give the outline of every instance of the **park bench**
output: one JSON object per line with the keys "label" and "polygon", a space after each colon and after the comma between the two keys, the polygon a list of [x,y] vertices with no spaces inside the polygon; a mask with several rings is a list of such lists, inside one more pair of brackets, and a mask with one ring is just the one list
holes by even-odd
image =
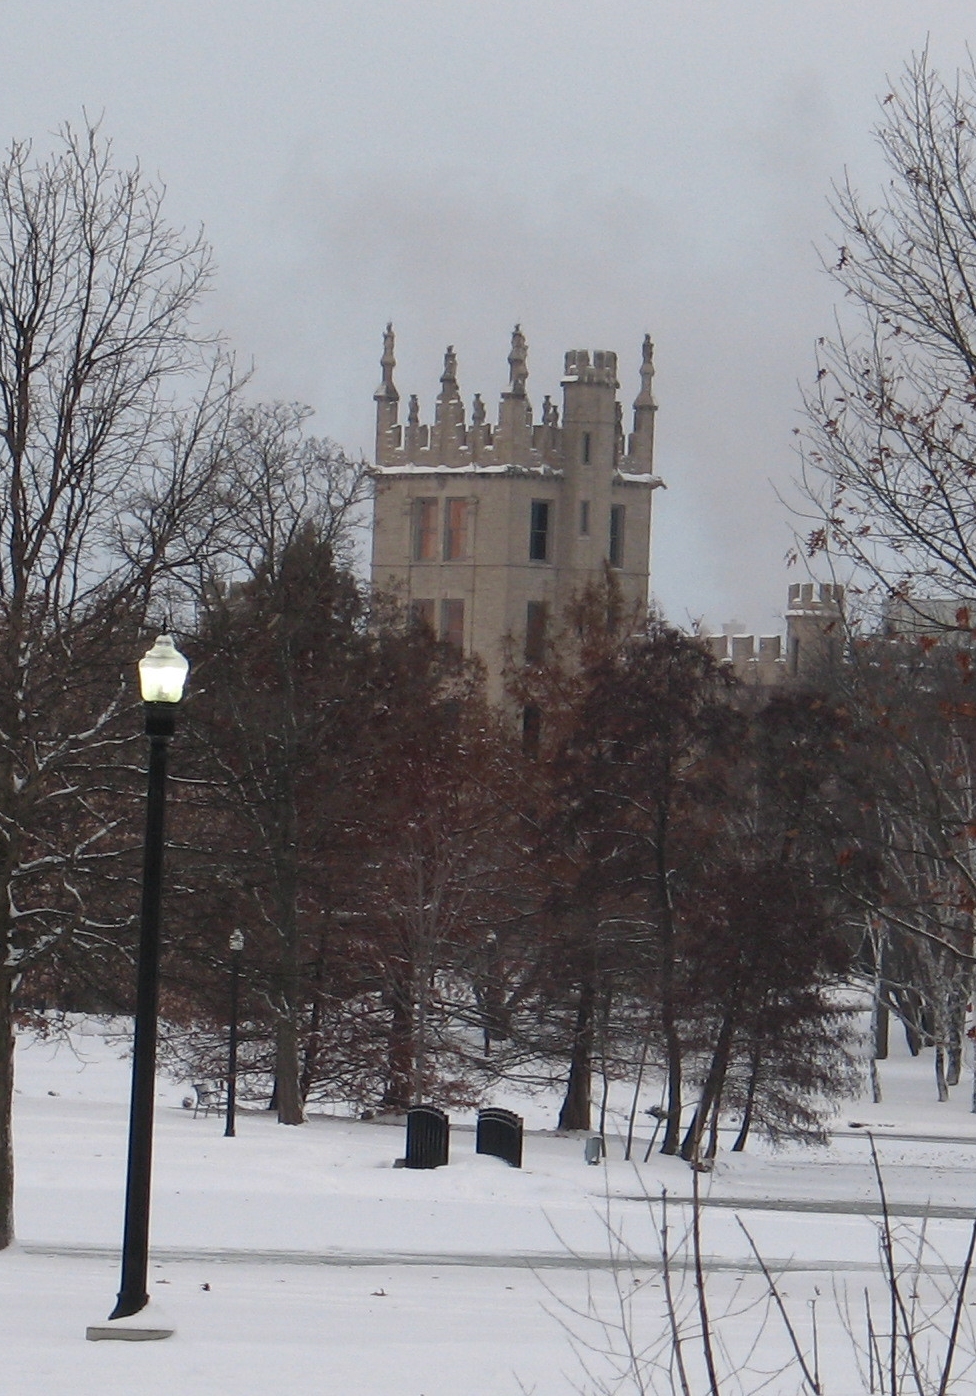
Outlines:
{"label": "park bench", "polygon": [[198,1113],[202,1110],[206,1119],[211,1109],[215,1109],[219,1115],[224,1108],[224,1097],[223,1082],[205,1082],[203,1083],[192,1083],[192,1088],[195,1094],[195,1099],[193,1105],[193,1117],[197,1117]]}

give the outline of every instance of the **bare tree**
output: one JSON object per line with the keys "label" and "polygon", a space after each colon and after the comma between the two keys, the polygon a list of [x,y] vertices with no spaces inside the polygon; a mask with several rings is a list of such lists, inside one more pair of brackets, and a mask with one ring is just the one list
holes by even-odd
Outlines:
{"label": "bare tree", "polygon": [[[837,247],[827,266],[847,299],[835,337],[819,341],[816,387],[807,395],[803,482],[814,512],[806,542],[809,553],[839,553],[890,596],[955,598],[963,609],[976,594],[976,114],[976,69],[970,68],[949,82],[939,78],[925,52],[912,60],[880,104],[881,120],[875,132],[891,178],[878,198],[864,198],[847,179],[833,191]],[[944,616],[950,626],[970,623],[951,609]]]}
{"label": "bare tree", "polygon": [[215,519],[212,483],[234,390],[220,346],[200,335],[190,314],[210,278],[209,252],[202,239],[172,230],[162,215],[162,193],[136,169],[119,170],[98,131],[65,129],[52,156],[36,158],[29,144],[15,143],[0,166],[0,1246],[11,1242],[13,1177],[10,1120],[13,1084],[13,990],[25,970],[71,935],[96,941],[132,914],[135,902],[103,897],[96,915],[89,895],[97,872],[124,839],[106,770],[125,771],[119,755],[137,722],[117,720],[132,696],[127,685],[129,649],[152,606],[175,600],[190,563],[204,552]]}
{"label": "bare tree", "polygon": [[498,790],[502,775],[499,754],[508,747],[506,732],[484,703],[482,670],[420,627],[412,624],[399,637],[394,630],[378,636],[379,679],[384,661],[394,660],[391,677],[398,677],[397,651],[410,656],[412,672],[405,683],[386,682],[387,717],[374,723],[374,876],[366,881],[363,893],[371,924],[369,951],[381,979],[383,999],[389,1010],[388,1073],[383,1105],[400,1111],[424,1100],[463,1092],[467,1075],[465,1041],[472,1021],[485,1025],[471,982],[480,968],[478,953],[495,932],[495,920],[511,910],[498,881],[511,871],[505,834],[512,823]]}
{"label": "bare tree", "polygon": [[344,834],[343,817],[336,813],[346,787],[336,768],[355,786],[349,763],[363,706],[361,677],[363,596],[341,558],[350,550],[352,523],[369,487],[364,463],[347,460],[331,443],[304,436],[305,409],[279,404],[244,411],[235,418],[221,469],[220,508],[224,520],[215,571],[202,594],[201,655],[196,723],[203,747],[201,756],[214,801],[213,856],[226,862],[229,843],[239,861],[235,881],[247,889],[252,928],[269,944],[267,998],[275,1034],[275,1097],[280,1123],[304,1122],[300,1051],[306,998],[305,969],[310,943],[329,919],[329,851]]}

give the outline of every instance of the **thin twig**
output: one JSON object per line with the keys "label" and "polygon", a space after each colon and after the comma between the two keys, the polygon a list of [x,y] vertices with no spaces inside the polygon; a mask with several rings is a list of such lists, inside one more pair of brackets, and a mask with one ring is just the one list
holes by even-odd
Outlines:
{"label": "thin twig", "polygon": [[864,1294],[867,1331],[867,1338],[869,1369],[869,1388],[870,1396],[875,1396],[875,1366],[877,1366],[880,1380],[883,1369],[871,1312],[869,1291],[865,1287]]}
{"label": "thin twig", "polygon": [[720,1396],[717,1373],[715,1368],[710,1320],[705,1293],[704,1273],[702,1260],[700,1226],[701,1212],[697,1150],[693,1165],[693,1221],[692,1230],[695,1279],[701,1327],[701,1342],[709,1377],[711,1396]]}
{"label": "thin twig", "polygon": [[973,1222],[966,1258],[959,1279],[952,1323],[948,1339],[944,1365],[937,1396],[946,1396],[951,1366],[957,1343],[958,1332],[976,1246],[976,1220]]}
{"label": "thin twig", "polygon": [[745,1236],[765,1280],[768,1291],[776,1304],[802,1373],[805,1382],[815,1396],[822,1396],[822,1391],[816,1372],[811,1372],[801,1347],[795,1330],[775,1281],[764,1259],[758,1249],[750,1233],[737,1214],[736,1221]]}
{"label": "thin twig", "polygon": [[894,1260],[894,1246],[890,1214],[874,1136],[869,1132],[868,1136],[875,1176],[882,1208],[882,1250],[887,1270],[887,1280],[889,1288],[891,1329],[889,1358],[890,1396],[898,1396],[897,1365],[897,1339],[899,1316],[905,1337],[907,1354],[912,1370],[918,1396],[924,1396],[924,1389],[915,1349],[914,1335],[901,1292]]}
{"label": "thin twig", "polygon": [[671,1330],[672,1348],[681,1388],[682,1396],[692,1396],[684,1363],[681,1333],[672,1285],[668,1236],[668,1198],[666,1189],[662,1189],[662,1204],[661,1246],[662,1266],[662,1274],[669,1325]]}

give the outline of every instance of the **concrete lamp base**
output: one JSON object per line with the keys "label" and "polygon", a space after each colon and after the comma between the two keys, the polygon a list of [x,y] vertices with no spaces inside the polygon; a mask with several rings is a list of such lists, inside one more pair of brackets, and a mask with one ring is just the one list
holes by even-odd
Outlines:
{"label": "concrete lamp base", "polygon": [[113,1340],[134,1342],[159,1340],[173,1336],[176,1329],[151,1301],[136,1314],[87,1326],[85,1339],[92,1341]]}

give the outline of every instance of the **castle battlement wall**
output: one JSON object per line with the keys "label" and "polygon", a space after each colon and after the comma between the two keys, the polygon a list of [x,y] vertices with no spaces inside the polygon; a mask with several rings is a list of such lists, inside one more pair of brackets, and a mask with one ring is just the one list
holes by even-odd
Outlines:
{"label": "castle battlement wall", "polygon": [[844,599],[844,587],[838,584],[828,583],[797,583],[789,586],[787,615],[794,612],[798,614],[821,614],[836,617],[840,614]]}
{"label": "castle battlement wall", "polygon": [[728,664],[741,682],[757,686],[774,686],[813,675],[826,660],[840,653],[842,648],[844,588],[837,584],[800,583],[789,586],[785,643],[780,635],[758,636],[738,633],[706,636],[705,640],[712,655],[719,663]]}
{"label": "castle battlement wall", "polygon": [[527,344],[519,326],[514,328],[509,356],[509,388],[502,393],[496,423],[489,423],[481,394],[474,394],[469,418],[458,388],[455,347],[447,346],[432,424],[421,421],[418,395],[409,396],[406,424],[399,423],[400,396],[394,382],[395,355],[393,326],[388,324],[384,337],[381,382],[373,398],[377,405],[376,466],[378,470],[425,469],[510,468],[536,470],[543,466],[558,470],[581,448],[580,433],[589,434],[585,454],[601,449],[592,439],[594,431],[606,434],[614,469],[620,473],[620,483],[650,483],[653,464],[653,419],[657,409],[652,395],[653,344],[645,337],[641,369],[641,388],[634,405],[634,431],[624,440],[622,408],[617,399],[617,353],[605,351],[568,350],[564,363],[562,425],[559,408],[546,396],[537,422],[527,392]]}
{"label": "castle battlement wall", "polygon": [[730,664],[735,673],[742,681],[753,685],[772,686],[783,682],[786,677],[786,665],[783,649],[782,637],[778,635],[757,636],[750,634],[723,635],[705,637],[710,652],[718,662]]}

